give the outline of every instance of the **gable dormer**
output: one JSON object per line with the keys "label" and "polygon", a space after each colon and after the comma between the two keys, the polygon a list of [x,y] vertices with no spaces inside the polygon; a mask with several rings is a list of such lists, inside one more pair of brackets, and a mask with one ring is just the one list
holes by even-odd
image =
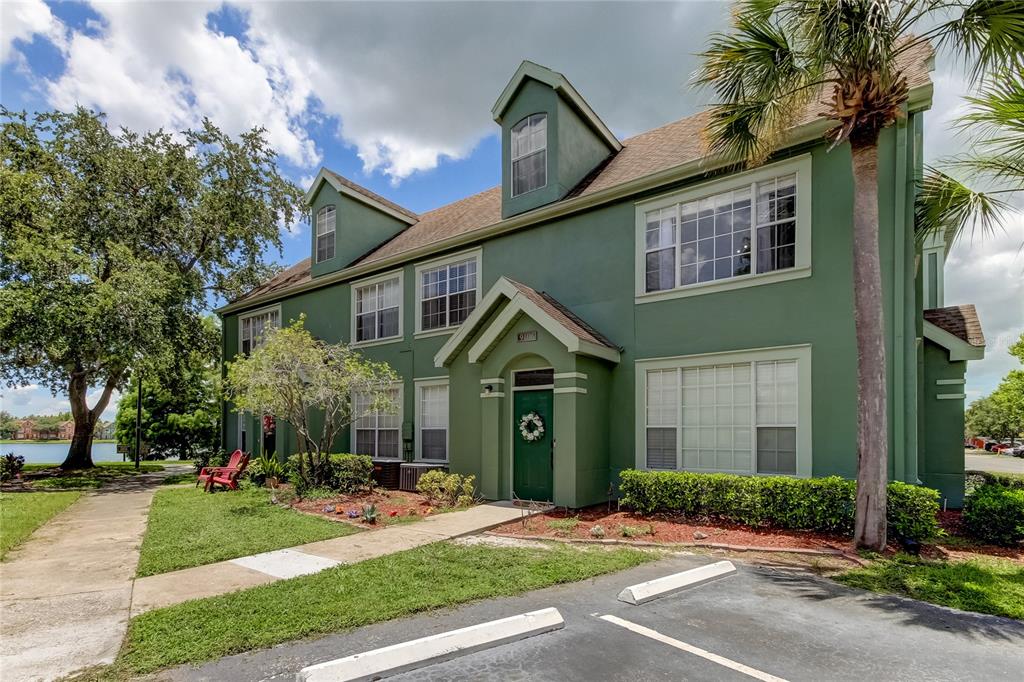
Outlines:
{"label": "gable dormer", "polygon": [[305,201],[311,210],[311,276],[315,277],[342,269],[417,221],[416,214],[323,167],[305,195]]}
{"label": "gable dormer", "polygon": [[623,146],[563,75],[529,61],[524,61],[506,87],[492,109],[493,118],[501,127],[502,153],[502,217],[506,218],[560,200],[604,160]]}

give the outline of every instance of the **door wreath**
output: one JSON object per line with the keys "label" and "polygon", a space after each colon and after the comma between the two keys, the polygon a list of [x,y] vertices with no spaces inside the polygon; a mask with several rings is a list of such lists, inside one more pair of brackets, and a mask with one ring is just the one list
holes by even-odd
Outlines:
{"label": "door wreath", "polygon": [[531,412],[521,416],[519,423],[519,429],[522,439],[528,442],[533,442],[542,438],[544,434],[545,428],[542,418],[535,412]]}

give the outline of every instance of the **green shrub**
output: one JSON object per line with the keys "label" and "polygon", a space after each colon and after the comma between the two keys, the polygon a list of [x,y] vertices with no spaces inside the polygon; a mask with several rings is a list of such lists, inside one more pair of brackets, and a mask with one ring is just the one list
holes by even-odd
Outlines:
{"label": "green shrub", "polygon": [[1024,475],[1020,474],[1006,473],[999,473],[983,471],[966,471],[968,482],[975,484],[970,488],[976,488],[981,485],[988,484],[1001,486],[1011,488],[1024,489]]}
{"label": "green shrub", "polygon": [[[329,455],[325,465],[327,469],[322,476],[323,486],[339,493],[352,493],[370,487],[372,483],[373,464],[370,456],[336,453]],[[299,453],[289,457],[286,469],[289,480],[293,481],[299,493],[305,493],[301,477],[297,473],[299,469]]]}
{"label": "green shrub", "polygon": [[20,474],[24,466],[25,460],[24,456],[17,456],[12,452],[4,455],[0,460],[0,482],[6,482],[12,480]]}
{"label": "green shrub", "polygon": [[[838,477],[815,478],[765,477],[684,472],[662,472],[627,470],[621,473],[622,503],[642,514],[663,512],[720,518],[753,526],[768,526],[850,534],[853,529],[857,483]],[[901,483],[890,483],[889,488],[888,518],[891,534],[897,538],[926,539],[937,534],[938,492],[930,489]]]}
{"label": "green shrub", "polygon": [[563,536],[571,536],[579,524],[579,517],[574,516],[562,519],[555,519],[547,522],[547,526],[550,530],[554,531],[556,535]]}
{"label": "green shrub", "polygon": [[449,474],[441,470],[431,470],[421,476],[417,484],[417,491],[425,496],[431,504],[442,507],[463,506],[468,506],[474,503],[474,490],[475,476],[471,475],[466,477],[453,473]]}
{"label": "green shrub", "polygon": [[963,513],[964,524],[970,533],[983,541],[1006,546],[1012,546],[1024,540],[1024,488],[1014,488],[998,485],[982,485],[966,498]]}
{"label": "green shrub", "polygon": [[372,486],[373,463],[371,458],[365,455],[343,454],[330,454],[331,472],[330,486],[343,493],[352,493]]}

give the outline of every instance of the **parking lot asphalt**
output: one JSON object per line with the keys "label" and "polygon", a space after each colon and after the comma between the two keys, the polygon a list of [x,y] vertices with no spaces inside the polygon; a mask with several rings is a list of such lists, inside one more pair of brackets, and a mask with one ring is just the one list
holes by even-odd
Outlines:
{"label": "parking lot asphalt", "polygon": [[[1009,619],[960,612],[914,601],[847,588],[804,572],[737,563],[737,574],[638,607],[616,601],[616,595],[626,586],[715,560],[707,556],[677,555],[635,569],[587,581],[540,590],[519,597],[491,600],[366,627],[357,630],[222,659],[197,668],[176,668],[160,676],[162,680],[244,680],[291,679],[303,667],[392,644],[550,606],[558,607],[566,621],[562,630],[467,655],[391,678],[404,681],[423,680],[750,680],[756,678],[712,659],[716,656],[765,676],[792,680],[1020,680],[1024,664],[1024,623]],[[668,644],[603,618],[606,614],[686,646]]]}

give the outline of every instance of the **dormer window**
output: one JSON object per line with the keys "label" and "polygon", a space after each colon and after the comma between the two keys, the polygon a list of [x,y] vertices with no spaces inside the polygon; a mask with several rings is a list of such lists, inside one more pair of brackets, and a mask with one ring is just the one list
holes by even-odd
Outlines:
{"label": "dormer window", "polygon": [[317,212],[316,223],[316,262],[320,263],[335,257],[335,251],[336,214],[335,207],[332,205],[323,207]]}
{"label": "dormer window", "polygon": [[525,118],[511,128],[512,197],[545,187],[547,179],[547,114],[537,113]]}

